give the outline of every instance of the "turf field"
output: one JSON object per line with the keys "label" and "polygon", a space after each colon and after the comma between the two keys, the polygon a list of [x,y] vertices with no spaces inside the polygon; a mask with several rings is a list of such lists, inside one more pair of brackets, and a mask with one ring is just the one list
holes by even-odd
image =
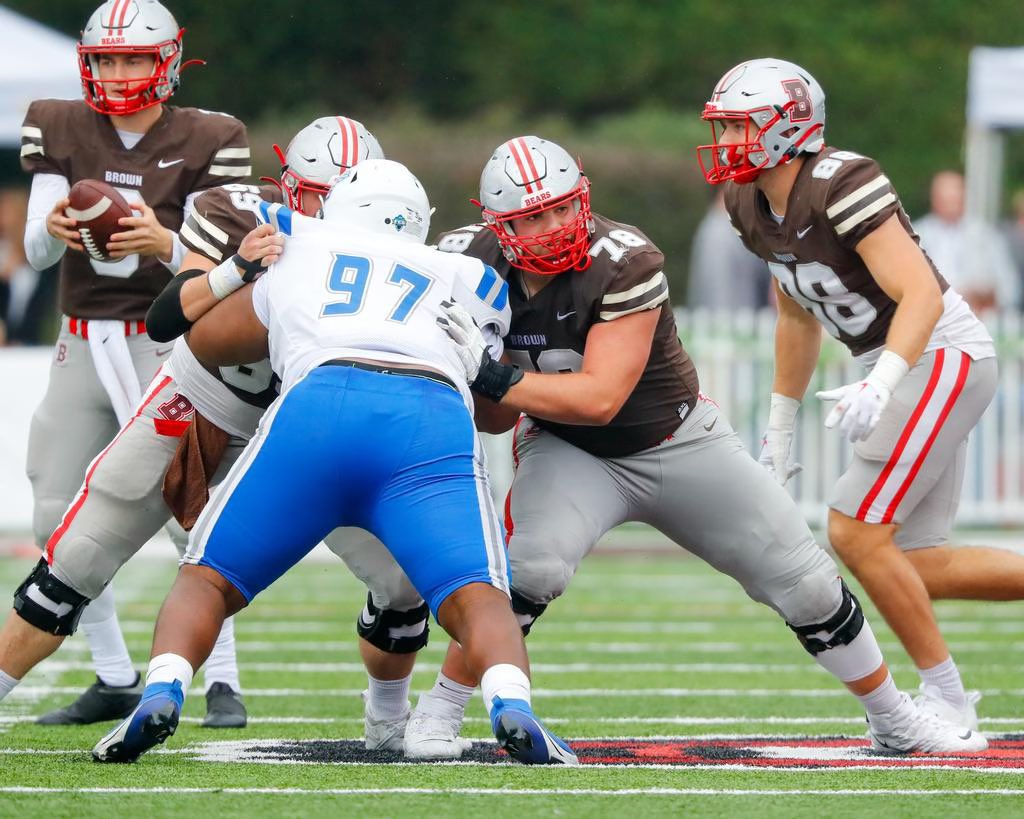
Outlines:
{"label": "turf field", "polygon": [[[813,663],[772,611],[748,601],[736,584],[698,562],[669,552],[593,555],[566,596],[550,608],[529,639],[538,714],[575,745],[585,765],[576,769],[532,769],[498,760],[479,698],[472,702],[464,734],[482,740],[470,754],[475,761],[444,765],[410,765],[370,756],[353,741],[361,735],[363,679],[351,626],[365,595],[338,562],[309,562],[294,570],[238,618],[239,659],[251,723],[245,731],[212,731],[198,726],[205,705],[198,688],[185,705],[186,720],[166,746],[128,767],[93,764],[88,750],[108,726],[37,728],[31,718],[75,695],[92,680],[85,642],[76,636],[0,705],[0,816],[302,816],[331,814],[393,816],[567,815],[852,816],[1007,816],[1024,814],[1024,652],[1024,604],[939,603],[939,616],[968,683],[986,692],[979,712],[994,747],[981,759],[895,759],[868,754],[858,704]],[[140,559],[127,566],[116,582],[119,608],[134,659],[144,668],[155,614],[175,572],[172,561]],[[437,627],[414,677],[414,692],[430,687],[446,643]],[[912,688],[917,679],[886,627],[872,619],[901,686]],[[0,589],[12,590],[31,567],[31,559],[0,559]]]}

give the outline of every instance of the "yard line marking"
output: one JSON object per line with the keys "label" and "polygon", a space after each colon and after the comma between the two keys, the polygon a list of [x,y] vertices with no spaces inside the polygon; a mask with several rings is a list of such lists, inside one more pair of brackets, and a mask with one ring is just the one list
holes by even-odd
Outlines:
{"label": "yard line marking", "polygon": [[[22,786],[18,787],[0,787],[0,793],[45,794],[201,794],[208,793],[240,795],[258,794],[265,795],[362,795],[425,794],[537,796],[563,795],[600,796],[636,796],[640,795],[663,796],[697,795],[718,796],[924,796],[928,797],[956,795],[985,796],[1018,796],[1024,794],[1024,789],[1001,788],[925,789],[825,789],[806,790],[782,789],[646,788],[633,788],[613,790],[590,788],[553,788],[547,789],[511,788],[437,788],[415,787],[375,788],[335,788],[313,789],[304,788],[158,787],[146,788],[110,787],[64,788]],[[591,764],[585,768],[607,767]]]}

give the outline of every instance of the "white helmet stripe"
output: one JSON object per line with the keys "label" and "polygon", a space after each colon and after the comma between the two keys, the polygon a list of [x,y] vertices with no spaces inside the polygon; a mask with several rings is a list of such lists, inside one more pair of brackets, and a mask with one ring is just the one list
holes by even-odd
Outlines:
{"label": "white helmet stripe", "polygon": [[355,165],[360,161],[359,148],[359,137],[355,124],[352,120],[345,118],[344,123],[350,132],[352,151],[351,159],[349,166]]}
{"label": "white helmet stripe", "polygon": [[124,20],[126,16],[128,8],[132,0],[115,0],[111,13],[109,29],[112,35],[115,24],[114,19],[117,18],[118,35],[123,35],[123,28]]}
{"label": "white helmet stripe", "polygon": [[341,151],[339,161],[339,170],[343,170],[352,164],[348,161],[348,149],[349,137],[344,118],[340,116],[336,118],[338,124],[341,142]]}
{"label": "white helmet stripe", "polygon": [[528,177],[524,164],[523,159],[520,155],[520,150],[528,155],[528,150],[524,141],[520,138],[516,140],[511,140],[507,143],[512,156],[518,168],[522,182],[524,182],[526,193],[533,193],[532,181],[536,176],[535,172],[533,177]]}

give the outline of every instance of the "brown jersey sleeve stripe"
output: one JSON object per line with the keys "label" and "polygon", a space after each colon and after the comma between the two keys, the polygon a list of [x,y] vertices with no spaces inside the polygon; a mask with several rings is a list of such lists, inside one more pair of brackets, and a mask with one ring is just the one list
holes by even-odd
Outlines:
{"label": "brown jersey sleeve stripe", "polygon": [[659,289],[667,290],[667,282],[663,272],[659,270],[647,281],[621,292],[605,294],[602,299],[602,306],[609,306],[631,301],[639,297],[649,298],[652,293]]}
{"label": "brown jersey sleeve stripe", "polygon": [[836,233],[841,236],[896,201],[896,195],[892,190],[880,195],[871,202],[865,205],[841,222],[835,225]]}
{"label": "brown jersey sleeve stripe", "polygon": [[193,211],[189,215],[179,231],[179,235],[182,241],[186,246],[217,262],[222,261],[229,237],[227,234]]}
{"label": "brown jersey sleeve stripe", "polygon": [[22,126],[21,131],[22,142],[21,147],[20,156],[23,157],[35,154],[45,155],[42,139],[42,132],[40,128],[33,126]]}
{"label": "brown jersey sleeve stripe", "polygon": [[619,309],[602,311],[599,314],[599,318],[604,321],[611,321],[633,313],[645,311],[655,307],[668,300],[668,291],[667,288],[654,297],[635,306],[629,306],[632,302],[624,304]]}
{"label": "brown jersey sleeve stripe", "polygon": [[863,185],[827,208],[826,214],[829,219],[833,219],[854,206],[858,204],[880,189],[889,186],[890,182],[884,174],[880,174],[879,176]]}

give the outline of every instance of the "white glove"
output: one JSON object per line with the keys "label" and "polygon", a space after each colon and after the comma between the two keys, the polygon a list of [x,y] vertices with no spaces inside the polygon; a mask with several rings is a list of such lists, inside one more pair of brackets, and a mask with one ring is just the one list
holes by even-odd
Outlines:
{"label": "white glove", "polygon": [[488,346],[483,334],[470,313],[460,305],[452,301],[442,301],[441,307],[447,317],[439,317],[436,322],[444,329],[455,344],[457,354],[466,374],[466,381],[471,384],[475,381],[484,362],[484,356],[488,351]]}
{"label": "white glove", "polygon": [[779,484],[784,486],[788,480],[801,472],[803,468],[801,464],[791,462],[790,457],[794,430],[795,418],[801,401],[778,393],[772,393],[768,425],[762,443],[762,448],[758,462],[768,470]]}
{"label": "white glove", "polygon": [[887,350],[882,353],[873,369],[864,380],[831,390],[817,392],[816,397],[825,401],[838,401],[825,420],[825,427],[832,430],[838,423],[841,431],[852,443],[867,439],[874,429],[896,386],[909,370],[909,364],[896,353]]}

